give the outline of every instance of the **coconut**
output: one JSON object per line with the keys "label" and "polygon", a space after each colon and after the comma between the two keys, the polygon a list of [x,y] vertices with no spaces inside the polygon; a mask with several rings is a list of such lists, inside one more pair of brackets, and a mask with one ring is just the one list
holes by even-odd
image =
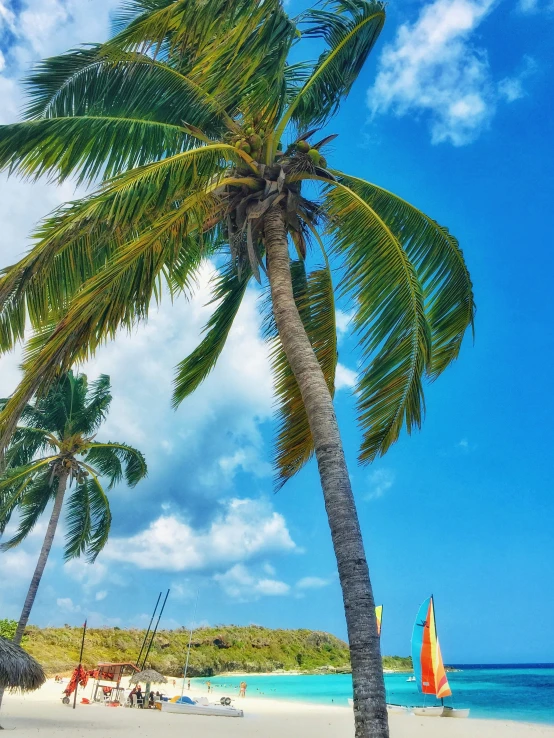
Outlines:
{"label": "coconut", "polygon": [[304,153],[308,153],[310,149],[310,146],[308,142],[304,140],[303,140],[296,142],[296,148],[299,152]]}
{"label": "coconut", "polygon": [[248,154],[251,152],[251,148],[250,144],[246,141],[241,141],[238,148]]}
{"label": "coconut", "polygon": [[254,130],[252,126],[248,126],[247,128],[246,126],[245,133],[248,135],[250,135],[254,133]]}
{"label": "coconut", "polygon": [[253,150],[257,149],[258,150],[260,149],[262,145],[262,141],[261,137],[257,134],[251,134],[248,140]]}
{"label": "coconut", "polygon": [[310,149],[307,153],[307,155],[315,166],[319,165],[321,157],[320,152],[316,149]]}
{"label": "coconut", "polygon": [[321,156],[320,155],[319,166],[325,169],[326,167],[327,169],[327,161],[325,157]]}

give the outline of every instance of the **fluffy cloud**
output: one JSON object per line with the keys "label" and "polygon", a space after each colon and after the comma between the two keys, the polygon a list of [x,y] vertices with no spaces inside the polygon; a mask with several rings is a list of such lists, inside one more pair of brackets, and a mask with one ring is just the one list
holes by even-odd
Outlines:
{"label": "fluffy cloud", "polygon": [[363,498],[369,501],[383,497],[386,492],[393,486],[395,479],[395,475],[392,471],[385,469],[380,469],[372,472],[368,478],[368,490]]}
{"label": "fluffy cloud", "polygon": [[337,391],[343,389],[350,389],[355,386],[357,377],[356,372],[352,370],[340,363],[337,364],[335,382]]}
{"label": "fluffy cloud", "polygon": [[542,12],[550,14],[554,14],[554,4],[553,0],[519,0],[517,7],[519,11],[525,14],[534,14]]}
{"label": "fluffy cloud", "polygon": [[290,586],[284,582],[266,577],[259,577],[251,573],[247,567],[242,564],[236,564],[224,573],[214,575],[214,580],[219,583],[224,592],[233,599],[241,601],[248,601],[258,599],[263,596],[280,596],[287,595],[290,591]]}
{"label": "fluffy cloud", "polygon": [[248,499],[231,499],[225,506],[225,511],[213,520],[205,530],[198,530],[174,516],[163,516],[152,522],[146,530],[127,538],[112,538],[102,555],[103,560],[114,560],[131,563],[143,569],[159,569],[169,571],[198,571],[222,568],[227,565],[252,559],[273,552],[288,552],[296,550],[296,546],[290,535],[284,517],[276,512],[268,501]]}
{"label": "fluffy cloud", "polygon": [[423,6],[415,22],[401,24],[393,42],[386,45],[380,57],[378,73],[375,84],[370,90],[368,100],[374,114],[391,112],[399,116],[421,112],[427,116],[430,123],[432,142],[437,143],[448,141],[457,146],[471,142],[488,126],[495,112],[499,95],[491,74],[486,50],[476,47],[471,39],[474,32],[495,6],[495,0],[436,0]]}
{"label": "fluffy cloud", "polygon": [[320,589],[325,587],[330,584],[330,580],[317,577],[313,576],[309,576],[301,579],[296,583],[296,588],[300,590]]}
{"label": "fluffy cloud", "polygon": [[533,76],[538,71],[538,66],[535,60],[531,56],[526,55],[523,60],[520,71],[513,76],[506,77],[499,82],[498,89],[499,95],[507,102],[513,102],[527,95],[524,85],[524,83],[528,78]]}

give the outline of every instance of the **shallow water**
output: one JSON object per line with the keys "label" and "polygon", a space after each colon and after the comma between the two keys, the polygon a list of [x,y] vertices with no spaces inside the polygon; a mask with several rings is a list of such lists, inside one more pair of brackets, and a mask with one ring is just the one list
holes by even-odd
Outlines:
{"label": "shallow water", "polygon": [[[462,708],[471,707],[471,717],[502,719],[554,724],[554,665],[504,666],[469,666],[459,665],[460,671],[447,673],[453,692],[453,699],[444,702]],[[239,683],[245,679],[248,684],[248,696],[262,695],[268,697],[346,706],[348,698],[352,698],[352,683],[350,675],[295,676],[291,675],[228,677],[214,677],[210,679],[214,686],[232,693],[238,690]],[[423,697],[418,695],[415,682],[407,682],[408,674],[386,674],[387,701],[399,704],[410,705],[424,704]],[[195,679],[194,683],[203,683],[204,679]],[[427,697],[425,704],[435,704]]]}

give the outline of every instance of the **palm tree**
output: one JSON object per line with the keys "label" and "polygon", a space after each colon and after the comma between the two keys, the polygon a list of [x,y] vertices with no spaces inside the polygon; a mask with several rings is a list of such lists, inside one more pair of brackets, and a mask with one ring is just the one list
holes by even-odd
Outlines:
{"label": "palm tree", "polygon": [[[346,174],[326,161],[327,147],[334,135],[317,134],[336,112],[353,85],[385,22],[384,4],[370,0],[331,0],[290,19],[278,0],[127,0],[108,42],[79,49],[42,62],[27,82],[31,98],[23,122],[0,128],[0,167],[32,178],[47,174],[60,181],[71,175],[86,184],[102,180],[98,190],[53,212],[38,228],[35,247],[21,261],[5,270],[0,282],[0,348],[8,351],[22,338],[27,319],[36,330],[27,347],[23,380],[0,418],[0,432],[4,442],[29,396],[46,386],[56,372],[93,353],[101,342],[147,318],[151,302],[160,299],[162,283],[172,295],[192,292],[200,263],[210,257],[220,266],[213,288],[214,309],[199,347],[177,367],[174,398],[176,406],[198,387],[216,363],[250,281],[256,278],[269,292],[264,309],[279,405],[275,461],[277,485],[285,483],[316,454],[343,594],[353,670],[356,737],[384,738],[389,733],[373,597],[358,519],[333,404],[337,350],[333,276],[338,275],[338,293],[350,297],[354,308],[353,329],[360,346],[360,372],[356,393],[363,439],[359,461],[367,464],[388,450],[405,427],[409,433],[423,422],[425,377],[434,379],[457,357],[466,328],[473,323],[474,307],[471,281],[457,240],[444,228],[404,200],[374,184]],[[313,62],[295,62],[304,39],[323,50]]]}
{"label": "palm tree", "polygon": [[[103,375],[89,385],[86,375],[75,375],[70,371],[56,379],[45,394],[24,408],[21,417],[22,423],[14,432],[5,454],[6,469],[0,479],[0,536],[4,533],[14,513],[19,515],[18,526],[14,535],[0,546],[0,550],[6,551],[22,543],[39,521],[50,502],[54,502],[40,553],[13,640],[17,645],[21,642],[53,542],[67,490],[72,490],[66,505],[65,559],[69,560],[84,554],[92,563],[107,542],[112,520],[108,498],[100,480],[108,479],[108,490],[125,479],[129,486],[134,486],[148,473],[144,458],[138,450],[121,443],[94,441],[96,432],[107,415],[111,401],[109,376]],[[10,401],[0,400],[0,408]]]}

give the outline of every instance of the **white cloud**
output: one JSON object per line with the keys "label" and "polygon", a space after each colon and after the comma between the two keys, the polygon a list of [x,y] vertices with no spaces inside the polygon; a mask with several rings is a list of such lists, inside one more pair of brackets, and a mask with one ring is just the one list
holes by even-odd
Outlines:
{"label": "white cloud", "polygon": [[59,609],[67,613],[76,613],[81,612],[81,607],[74,604],[71,598],[67,597],[68,598],[57,598],[56,603]]}
{"label": "white cloud", "polygon": [[336,370],[335,385],[337,391],[343,389],[352,389],[356,384],[357,376],[355,372],[338,362]]}
{"label": "white cloud", "polygon": [[393,486],[395,479],[395,474],[391,471],[387,469],[379,469],[370,473],[368,479],[368,490],[364,496],[364,500],[372,500],[380,498]]}
{"label": "white cloud", "polygon": [[277,580],[264,577],[257,577],[250,572],[247,567],[242,564],[236,564],[226,572],[216,574],[213,578],[221,587],[226,594],[233,599],[244,601],[255,600],[262,596],[280,596],[287,595],[290,591],[290,586],[284,582]]}
{"label": "white cloud", "polygon": [[554,13],[554,4],[553,0],[531,0],[519,0],[517,7],[521,13],[530,15],[542,12],[549,13]]}
{"label": "white cloud", "polygon": [[224,511],[204,530],[199,531],[174,516],[163,516],[152,522],[146,530],[127,538],[112,538],[102,554],[102,559],[124,561],[134,564],[142,569],[157,569],[173,571],[196,571],[220,568],[233,562],[245,561],[270,552],[296,551],[296,546],[290,535],[284,517],[275,511],[267,500],[233,499],[226,503]]}
{"label": "white cloud", "polygon": [[105,599],[106,598],[108,593],[107,590],[101,590],[103,591],[98,591],[95,596],[95,600],[97,601],[101,601]]}
{"label": "white cloud", "polygon": [[330,580],[314,576],[309,576],[301,579],[296,583],[296,588],[301,590],[318,589],[324,588],[330,584]]}
{"label": "white cloud", "polygon": [[64,568],[64,573],[74,580],[80,583],[87,588],[94,588],[105,579],[108,573],[108,568],[101,562],[97,561],[93,564],[89,564],[84,559],[76,558],[65,563]]}
{"label": "white cloud", "polygon": [[527,79],[535,74],[538,69],[536,61],[530,56],[526,55],[523,60],[522,67],[520,71],[515,75],[507,77],[500,81],[498,87],[499,96],[508,102],[513,102],[527,95],[524,84]]}
{"label": "white cloud", "polygon": [[407,22],[401,25],[393,42],[386,45],[380,57],[378,74],[374,85],[369,92],[369,104],[375,114],[390,112],[400,116],[410,113],[424,113],[429,119],[433,144],[448,141],[457,146],[471,142],[487,127],[495,111],[496,99],[486,51],[472,44],[472,35],[494,6],[497,0],[436,0],[423,6],[417,19],[412,23]]}
{"label": "white cloud", "polygon": [[353,318],[354,314],[353,312],[347,312],[340,310],[336,310],[335,319],[337,332],[339,339],[343,337],[350,329],[351,327],[350,323]]}

